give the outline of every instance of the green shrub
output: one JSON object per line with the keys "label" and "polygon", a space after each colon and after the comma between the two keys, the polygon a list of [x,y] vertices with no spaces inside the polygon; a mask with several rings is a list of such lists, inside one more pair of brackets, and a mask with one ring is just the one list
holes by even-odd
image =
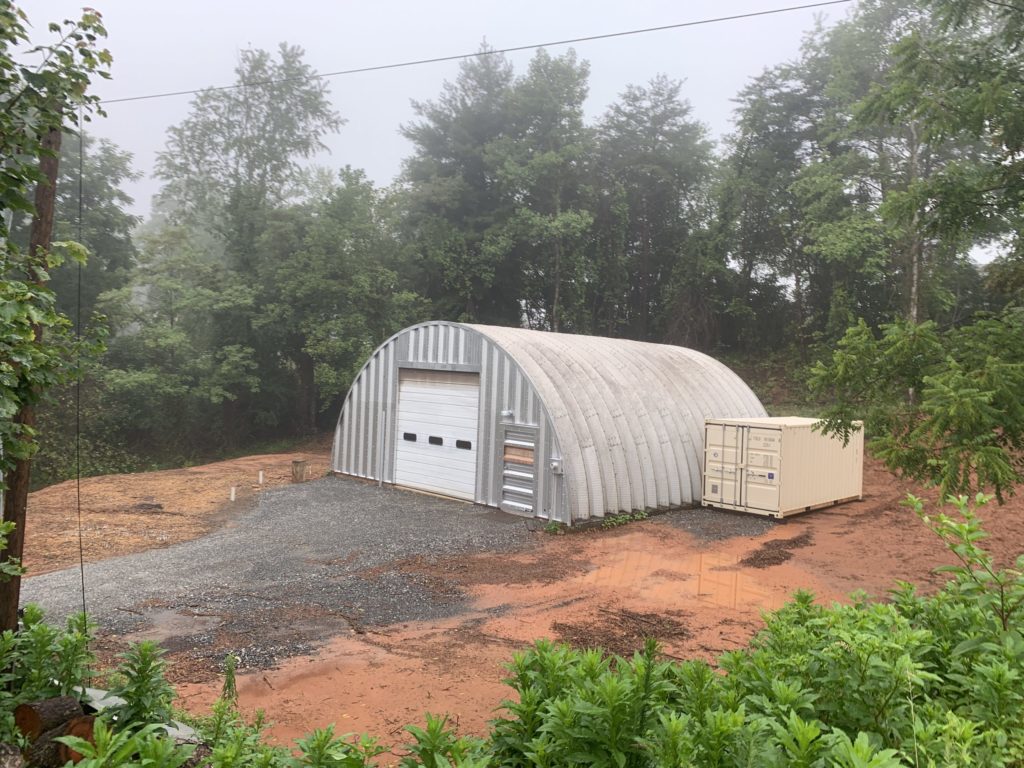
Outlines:
{"label": "green shrub", "polygon": [[109,693],[124,699],[124,703],[108,710],[110,716],[115,719],[121,728],[135,728],[150,724],[167,724],[172,718],[171,704],[176,693],[165,678],[166,663],[162,657],[165,651],[154,641],[143,641],[132,646],[121,657],[122,661],[117,670],[124,682]]}
{"label": "green shrub", "polygon": [[480,740],[467,737],[460,737],[447,727],[447,716],[440,717],[426,713],[426,725],[422,728],[410,725],[405,728],[414,737],[414,742],[408,746],[410,754],[403,759],[400,764],[402,768],[415,768],[420,765],[426,768],[482,768],[490,764],[484,752],[484,743]]}
{"label": "green shrub", "polygon": [[350,734],[340,737],[334,737],[333,726],[322,729],[318,729],[306,737],[295,742],[300,754],[290,761],[290,768],[365,768],[370,765],[373,758],[388,751],[387,747],[380,746],[376,739],[366,736],[354,737]]}
{"label": "green shrub", "polygon": [[191,745],[176,745],[173,740],[165,736],[160,725],[153,724],[134,730],[114,731],[101,717],[94,721],[93,742],[74,736],[62,737],[58,739],[82,755],[83,759],[78,764],[79,768],[118,768],[122,766],[131,766],[141,768],[180,768],[193,754],[195,747]]}
{"label": "green shrub", "polygon": [[88,649],[92,628],[82,613],[69,617],[63,631],[45,623],[43,611],[33,603],[24,607],[20,632],[6,631],[0,634],[0,743],[19,743],[21,738],[14,725],[13,710],[18,704],[39,699],[63,695],[77,695],[88,681],[94,658]]}

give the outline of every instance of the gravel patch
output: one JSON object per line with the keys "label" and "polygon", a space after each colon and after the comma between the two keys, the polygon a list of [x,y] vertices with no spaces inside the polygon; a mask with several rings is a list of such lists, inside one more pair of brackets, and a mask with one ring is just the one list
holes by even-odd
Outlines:
{"label": "gravel patch", "polygon": [[[418,575],[378,567],[417,556],[450,557],[488,551],[522,551],[538,540],[520,518],[486,507],[450,501],[339,477],[328,478],[270,490],[259,497],[253,509],[233,519],[226,527],[202,538],[177,545],[86,565],[87,606],[91,617],[106,634],[160,639],[166,647],[201,658],[204,646],[235,647],[258,666],[272,665],[278,658],[309,652],[311,646],[343,631],[364,632],[368,627],[448,616],[458,612],[465,600],[459,592],[439,593],[433,583]],[[25,579],[22,590],[22,601],[39,603],[53,622],[81,609],[79,570],[74,568]]]}
{"label": "gravel patch", "polygon": [[[208,674],[217,670],[227,649],[239,654],[242,668],[268,668],[291,656],[310,653],[327,639],[343,633],[372,633],[377,626],[454,616],[467,605],[460,583],[478,564],[460,557],[487,552],[522,552],[546,541],[535,521],[509,515],[488,507],[456,502],[331,475],[318,480],[268,490],[216,532],[188,542],[86,565],[87,602],[90,618],[99,624],[103,636],[115,643],[149,638],[160,641],[182,667]],[[774,521],[755,516],[698,508],[674,510],[651,519],[651,524],[675,526],[705,541],[758,536],[772,529]],[[53,622],[81,609],[79,571],[77,567],[25,579],[21,599],[40,604]]]}
{"label": "gravel patch", "polygon": [[655,519],[689,533],[702,541],[718,541],[736,537],[757,537],[769,532],[779,523],[772,518],[734,511],[698,507],[685,509],[673,510]]}

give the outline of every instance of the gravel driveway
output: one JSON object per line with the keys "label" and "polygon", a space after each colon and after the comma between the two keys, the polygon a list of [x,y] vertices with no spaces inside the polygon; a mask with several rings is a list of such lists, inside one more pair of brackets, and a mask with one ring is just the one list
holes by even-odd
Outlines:
{"label": "gravel driveway", "polygon": [[[254,508],[211,535],[175,546],[88,564],[85,571],[88,613],[109,634],[133,636],[143,631],[163,641],[166,647],[201,657],[207,648],[211,659],[228,646],[241,653],[245,666],[272,664],[279,657],[309,652],[318,642],[342,630],[450,615],[458,611],[464,598],[418,576],[383,566],[415,556],[447,556],[486,551],[522,550],[536,540],[523,519],[485,507],[455,502],[337,477],[267,491],[259,497]],[[53,621],[81,609],[80,573],[76,567],[24,580],[22,601],[39,603]]]}

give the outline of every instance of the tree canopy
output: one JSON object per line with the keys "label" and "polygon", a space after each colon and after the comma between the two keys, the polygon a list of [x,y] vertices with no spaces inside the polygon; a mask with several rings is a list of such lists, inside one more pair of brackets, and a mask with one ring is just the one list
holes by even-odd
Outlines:
{"label": "tree canopy", "polygon": [[[870,422],[904,436],[882,451],[892,464],[951,489],[967,487],[952,476],[977,478],[982,454],[991,460],[984,480],[1008,491],[1017,478],[1011,432],[991,433],[968,451],[969,425],[935,421],[931,436],[913,430],[954,360],[963,376],[982,376],[982,367],[954,355],[967,328],[1008,327],[1021,292],[1019,155],[1017,11],[978,0],[861,0],[839,24],[809,30],[799,56],[754,76],[736,98],[734,130],[717,145],[686,98],[686,82],[655,73],[647,82],[628,85],[596,119],[587,118],[589,66],[575,51],[538,51],[519,72],[505,56],[483,47],[431,98],[414,104],[416,118],[399,129],[411,145],[401,173],[390,188],[374,186],[359,169],[313,166],[327,134],[345,130],[328,88],[294,45],[239,53],[235,88],[205,91],[194,98],[188,116],[169,130],[157,171],[164,184],[153,215],[139,226],[121,185],[134,175],[128,156],[108,143],[85,138],[83,238],[95,252],[83,285],[83,307],[108,315],[110,351],[88,374],[90,447],[117,467],[196,458],[328,426],[355,372],[373,348],[403,326],[431,318],[515,325],[683,344],[736,360],[780,359],[794,380],[817,359],[814,381],[820,397],[839,398],[829,423],[873,412]],[[895,364],[887,347],[904,341],[933,335],[929,364],[912,375]],[[58,200],[58,227],[68,232],[77,199],[65,186]],[[893,377],[883,383],[847,378],[850,369],[869,371],[876,362]],[[69,271],[54,271],[62,308],[69,307]],[[56,436],[68,419],[52,405],[43,414]],[[952,475],[928,470],[939,456],[951,457]],[[980,247],[997,255],[987,268],[972,260]],[[911,440],[930,444],[930,457],[905,451]],[[979,396],[1002,403],[993,379]],[[990,418],[1012,421],[998,404]],[[991,352],[1010,365],[1009,347]],[[72,164],[78,141],[63,148]]]}

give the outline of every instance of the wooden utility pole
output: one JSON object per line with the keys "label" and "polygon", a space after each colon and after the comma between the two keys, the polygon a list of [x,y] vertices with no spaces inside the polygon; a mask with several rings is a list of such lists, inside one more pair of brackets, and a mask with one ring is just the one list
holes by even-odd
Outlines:
{"label": "wooden utility pole", "polygon": [[[38,266],[51,244],[54,219],[55,199],[62,133],[60,126],[49,130],[42,142],[43,153],[40,158],[39,169],[45,180],[37,185],[35,195],[35,212],[31,226],[28,256],[30,265]],[[7,486],[3,501],[3,521],[15,523],[15,528],[8,540],[6,549],[0,552],[0,562],[21,558],[23,553],[28,493],[30,482],[30,459],[18,459],[6,478]],[[16,576],[5,582],[0,582],[0,631],[17,629],[20,597],[20,577]],[[32,429],[35,423],[35,409],[30,399],[13,418],[15,424]],[[36,343],[42,339],[42,327],[38,324],[33,327]]]}

